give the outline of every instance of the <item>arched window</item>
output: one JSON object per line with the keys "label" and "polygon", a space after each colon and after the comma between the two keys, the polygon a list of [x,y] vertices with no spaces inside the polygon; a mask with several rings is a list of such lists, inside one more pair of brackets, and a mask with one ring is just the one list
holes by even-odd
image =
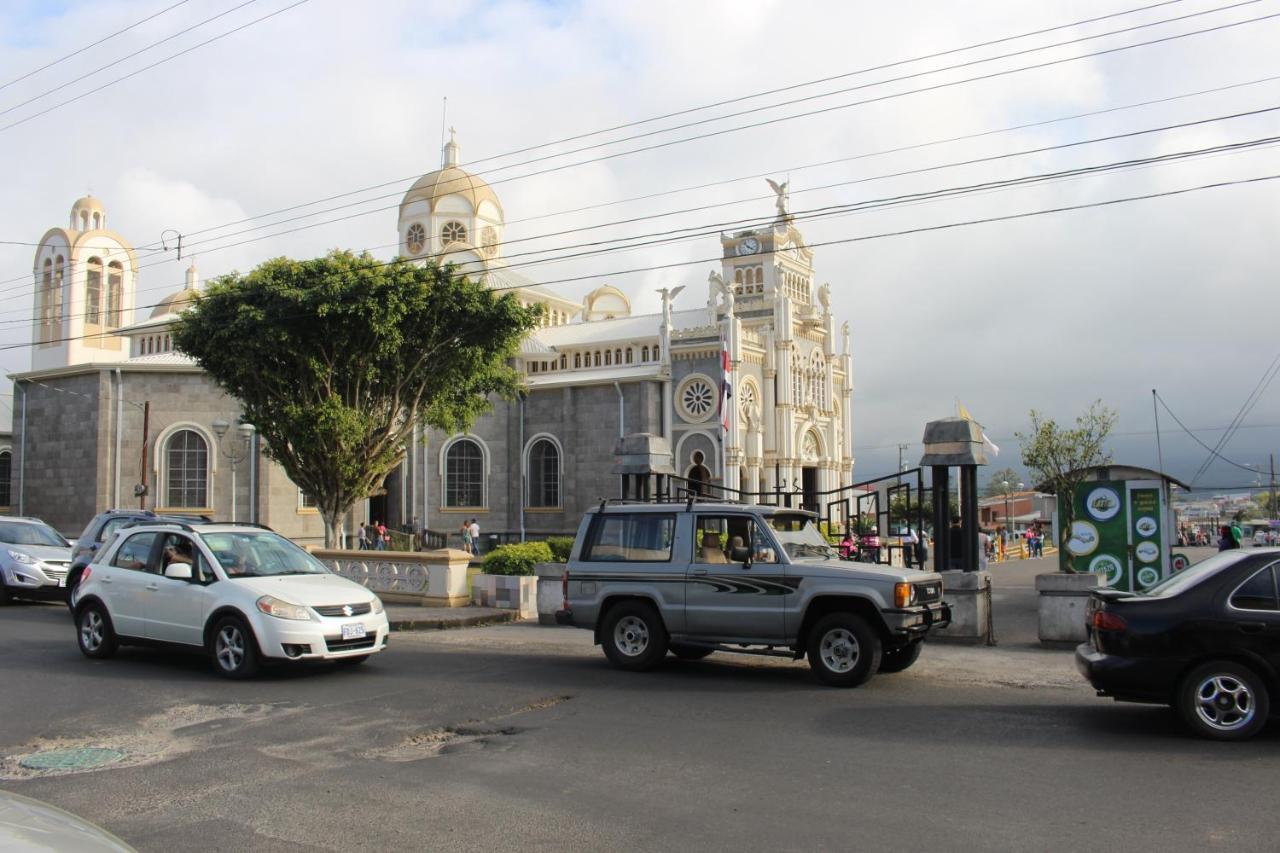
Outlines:
{"label": "arched window", "polygon": [[93,227],[96,230],[101,228],[101,213],[95,212],[92,217]]}
{"label": "arched window", "polygon": [[42,341],[52,338],[53,276],[52,271],[53,265],[51,259],[45,259],[43,266],[42,276],[40,286],[40,303],[39,314],[41,326],[40,331]]}
{"label": "arched window", "polygon": [[54,264],[54,275],[52,296],[53,300],[53,307],[52,316],[56,329],[60,331],[61,325],[63,301],[62,289],[64,280],[65,268],[64,258],[58,255]]}
{"label": "arched window", "polygon": [[204,438],[194,430],[182,429],[175,432],[168,438],[164,451],[166,494],[166,505],[175,508],[208,508],[208,447]]}
{"label": "arched window", "polygon": [[626,364],[631,364],[633,361],[633,349],[630,347],[628,347],[625,352],[625,360]]}
{"label": "arched window", "polygon": [[123,296],[123,265],[118,261],[113,261],[108,264],[106,312],[106,325],[113,327],[118,327],[122,324]]}
{"label": "arched window", "polygon": [[559,359],[559,369],[563,370],[567,368],[567,355],[562,354]]}
{"label": "arched window", "polygon": [[480,507],[484,505],[484,463],[482,451],[478,443],[470,439],[462,438],[455,441],[448,447],[445,457],[445,507]]}
{"label": "arched window", "polygon": [[85,323],[97,325],[102,322],[101,314],[103,290],[103,263],[101,258],[95,256],[89,258],[87,263],[86,284],[86,302]]}
{"label": "arched window", "polygon": [[649,362],[649,348],[646,344],[646,346],[642,347],[642,362]]}
{"label": "arched window", "polygon": [[581,353],[575,352],[574,357],[574,368],[581,368]]}
{"label": "arched window", "polygon": [[614,355],[614,360],[615,364],[622,364],[622,353],[621,349],[616,349]]}
{"label": "arched window", "polygon": [[452,243],[459,242],[465,242],[467,239],[467,231],[465,226],[461,222],[455,221],[450,221],[443,226],[442,231],[442,243],[446,246]]}
{"label": "arched window", "polygon": [[609,367],[612,363],[612,355],[611,351],[604,351],[604,364]]}
{"label": "arched window", "polygon": [[595,351],[593,359],[594,366],[598,367],[601,366],[601,355],[600,351]]}
{"label": "arched window", "polygon": [[560,507],[560,453],[555,443],[545,437],[534,441],[529,450],[527,478],[528,486],[528,507]]}
{"label": "arched window", "polygon": [[12,452],[8,449],[0,450],[0,507],[9,507],[11,503]]}

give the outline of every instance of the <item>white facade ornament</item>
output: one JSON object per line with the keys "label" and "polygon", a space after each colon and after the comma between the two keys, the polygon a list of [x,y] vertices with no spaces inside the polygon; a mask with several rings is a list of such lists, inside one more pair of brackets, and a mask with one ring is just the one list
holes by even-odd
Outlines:
{"label": "white facade ornament", "polygon": [[789,201],[789,193],[788,191],[789,181],[785,181],[779,184],[771,179],[765,179],[777,196],[775,202],[777,209],[779,218],[786,220],[791,218],[787,208]]}
{"label": "white facade ornament", "polygon": [[723,299],[717,309],[730,316],[733,314],[735,299],[732,287],[727,284],[719,272],[713,270],[708,277],[709,288],[708,303],[708,309],[713,319],[717,311],[716,298],[718,292]]}
{"label": "white facade ornament", "polygon": [[817,294],[819,302],[823,309],[824,313],[830,313],[830,287],[829,283],[823,283],[818,289]]}
{"label": "white facade ornament", "polygon": [[663,326],[669,329],[672,323],[672,305],[676,296],[685,289],[685,285],[681,285],[674,288],[662,288],[656,291],[661,296],[662,302],[662,318]]}
{"label": "white facade ornament", "polygon": [[849,321],[843,322],[841,327],[842,343],[842,354],[848,355],[850,351],[850,325]]}

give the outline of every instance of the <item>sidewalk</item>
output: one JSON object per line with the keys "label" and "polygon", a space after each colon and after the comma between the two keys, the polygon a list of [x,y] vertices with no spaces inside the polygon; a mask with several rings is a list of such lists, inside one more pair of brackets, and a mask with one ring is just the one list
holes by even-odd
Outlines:
{"label": "sidewalk", "polygon": [[451,608],[392,604],[385,607],[392,632],[413,631],[425,631],[484,626],[514,621],[515,611],[473,606]]}

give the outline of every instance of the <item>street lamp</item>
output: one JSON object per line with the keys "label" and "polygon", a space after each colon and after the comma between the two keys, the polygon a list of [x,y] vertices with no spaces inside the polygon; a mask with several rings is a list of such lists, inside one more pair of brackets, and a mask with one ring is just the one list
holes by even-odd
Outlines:
{"label": "street lamp", "polygon": [[237,426],[238,440],[232,442],[229,447],[224,445],[224,439],[230,428],[230,424],[226,420],[218,419],[213,422],[211,426],[219,442],[219,452],[231,462],[231,522],[237,522],[237,495],[236,476],[238,463],[246,459],[249,453],[251,440],[255,432],[255,427],[251,424],[242,422]]}

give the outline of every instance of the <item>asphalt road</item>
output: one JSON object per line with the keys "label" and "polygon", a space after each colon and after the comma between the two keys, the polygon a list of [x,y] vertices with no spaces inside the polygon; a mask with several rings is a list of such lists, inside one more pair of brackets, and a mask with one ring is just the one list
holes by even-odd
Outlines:
{"label": "asphalt road", "polygon": [[[944,850],[1273,850],[1280,846],[1280,809],[1276,809],[1280,726],[1249,745],[1223,745],[1191,739],[1166,709],[1118,705],[1095,698],[1086,687],[1017,689],[946,676],[946,648],[927,649],[920,667],[848,692],[819,687],[800,663],[720,655],[638,676],[611,670],[585,631],[509,626],[394,636],[391,650],[361,667],[275,671],[248,683],[223,682],[199,659],[132,649],[102,663],[81,658],[65,610],[23,604],[0,611],[0,786],[57,804],[100,824],[145,851],[222,850]],[[77,745],[123,747],[130,755],[124,766],[71,775],[17,778],[16,757],[37,749]]]}

